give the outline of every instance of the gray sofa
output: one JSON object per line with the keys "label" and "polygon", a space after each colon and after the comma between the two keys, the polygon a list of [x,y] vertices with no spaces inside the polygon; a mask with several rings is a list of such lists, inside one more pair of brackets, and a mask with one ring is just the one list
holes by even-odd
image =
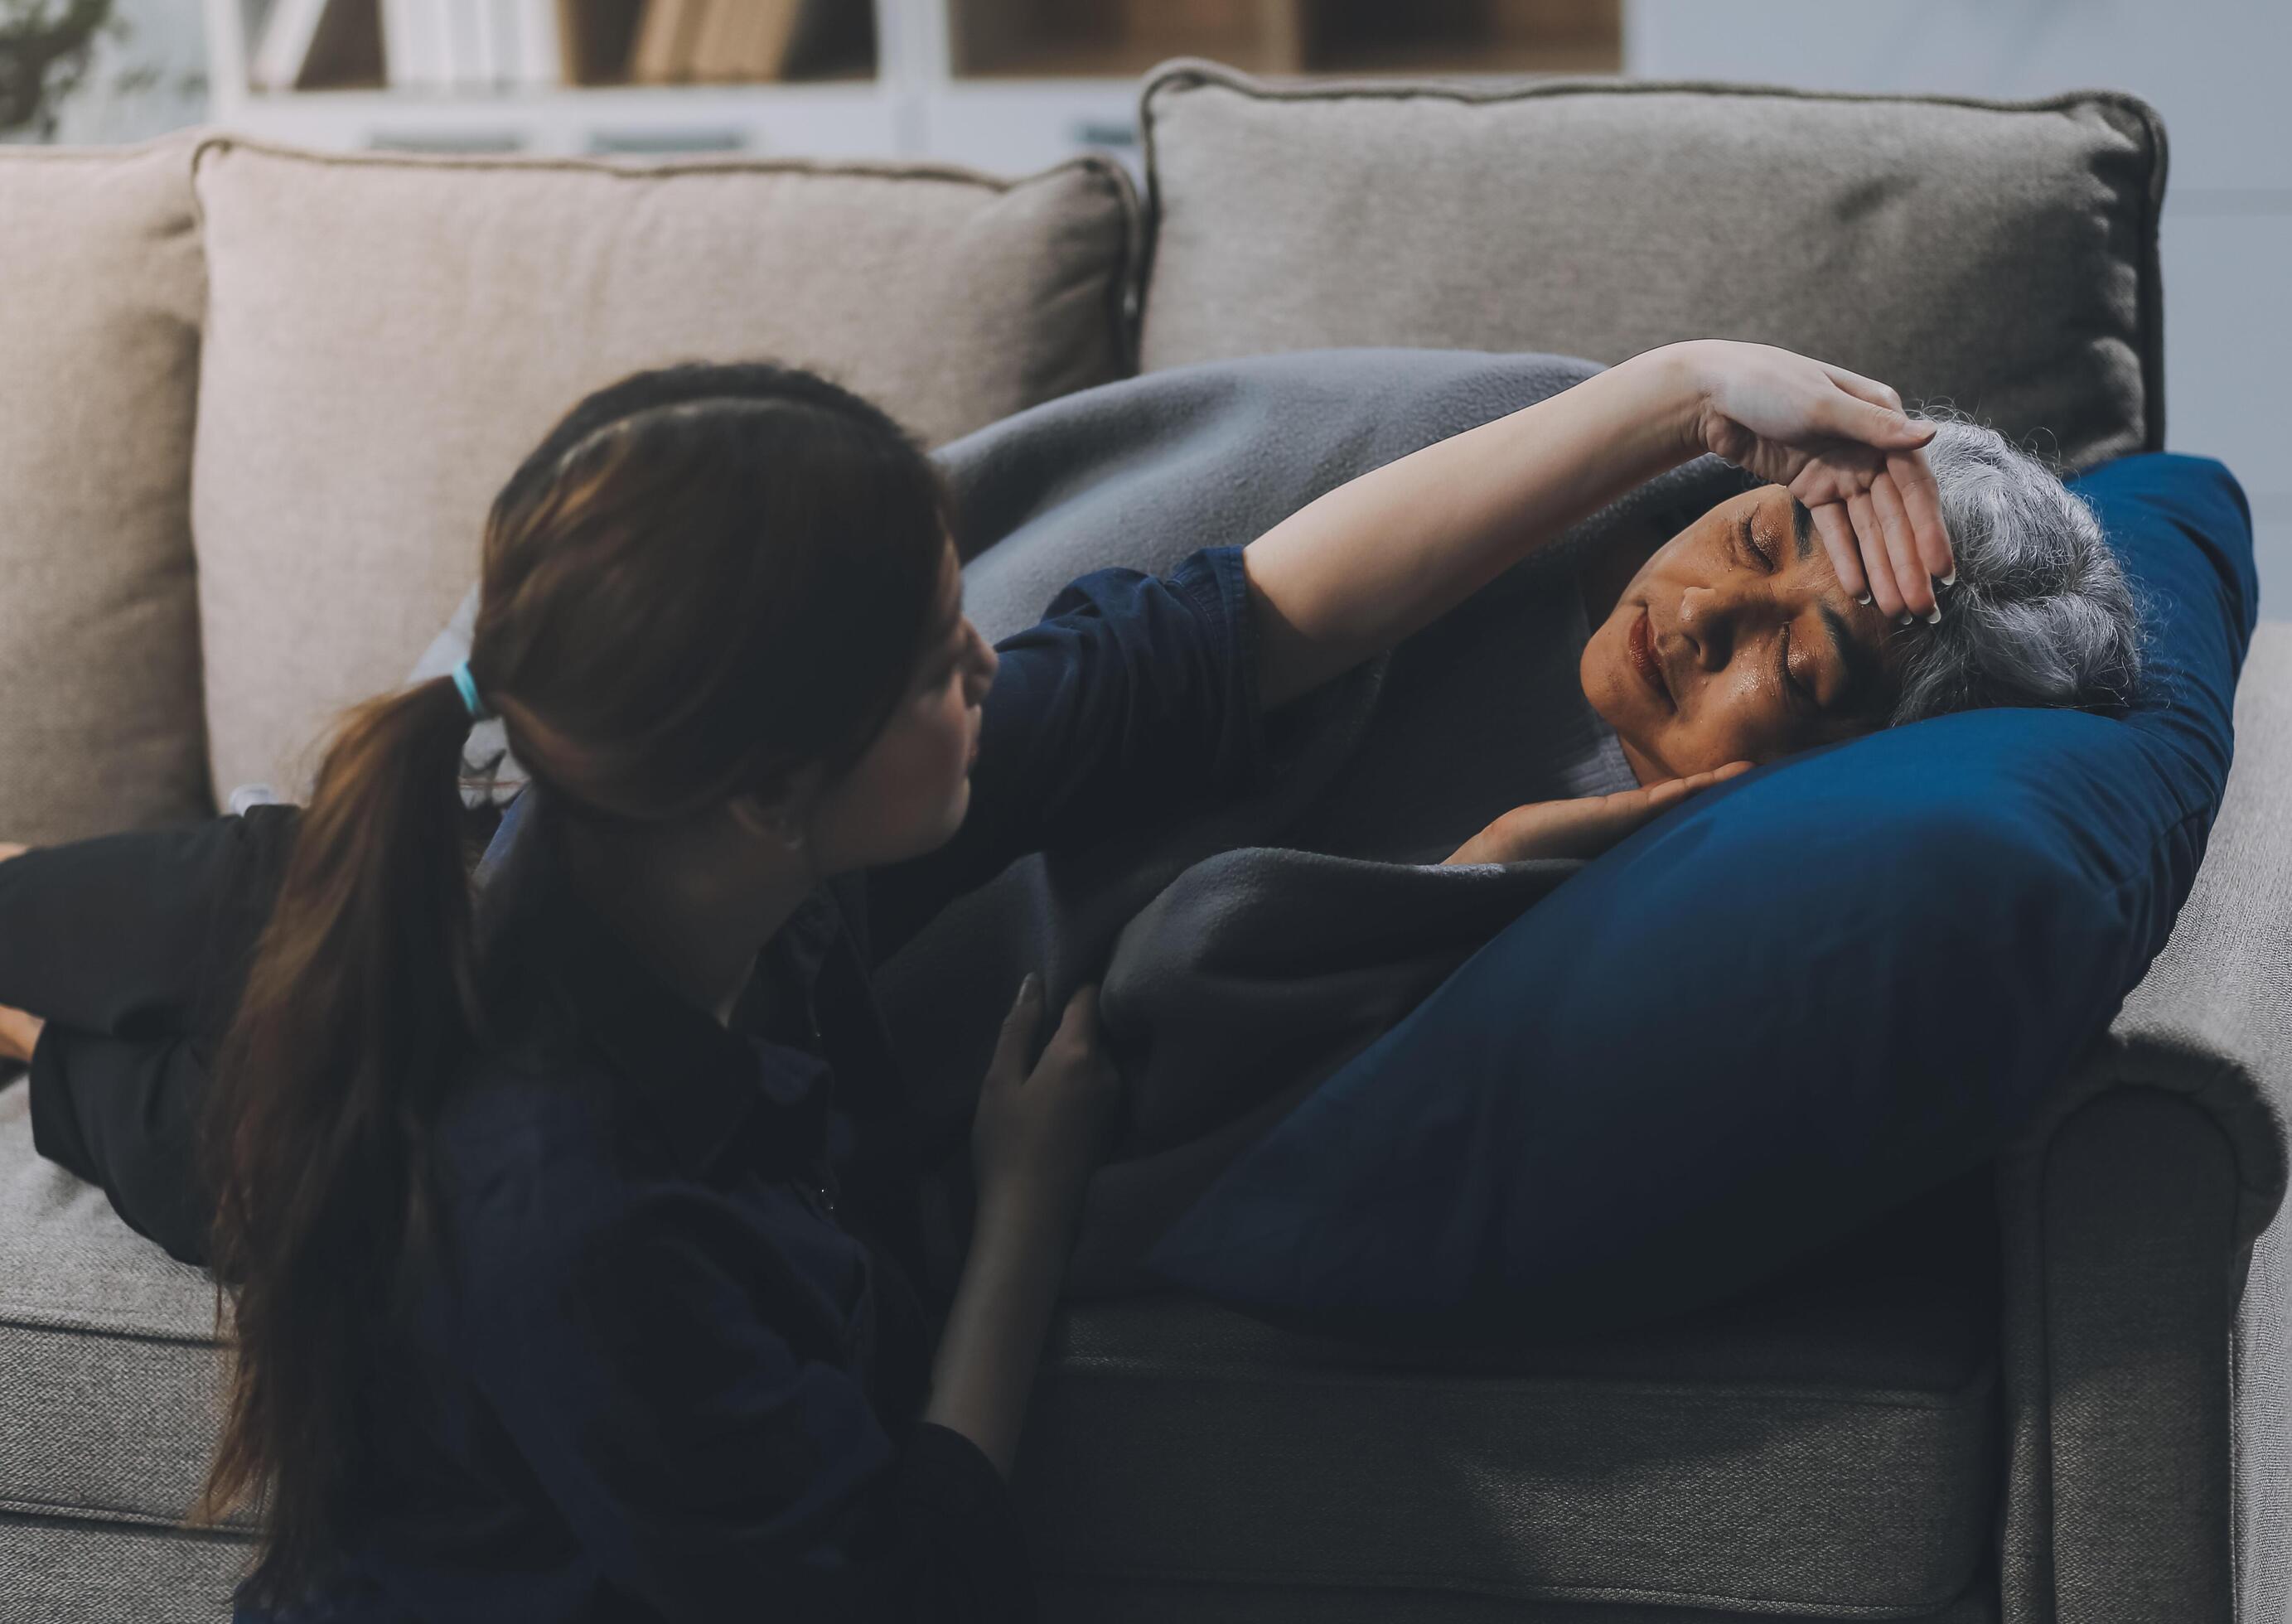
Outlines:
{"label": "gray sofa", "polygon": [[[2157,235],[2166,140],[2150,109],[2104,93],[2015,106],[1687,85],[1264,81],[1177,58],[1141,84],[1150,182],[1091,157],[1021,178],[927,166],[723,159],[668,164],[305,154],[203,130],[122,149],[0,153],[0,642],[11,657],[0,723],[0,837],[44,841],[207,813],[238,783],[300,784],[329,711],[399,680],[467,586],[477,519],[504,472],[578,392],[636,367],[697,354],[769,353],[829,370],[940,443],[1034,402],[1137,372],[1260,351],[1377,343],[1621,356],[1699,333],[1781,342],[1975,411],[2078,466],[2163,442]],[[1174,1295],[1066,1313],[1058,1323],[1016,1475],[1053,1619],[1695,1624],[1747,1616],[2031,1624],[2292,1620],[2292,1262],[2280,1221],[2292,1069],[2292,627],[2264,622],[2243,672],[2234,772],[2194,892],[2149,974],[2004,1155],[1740,1296],[1687,1318],[1446,1363],[1298,1336]],[[246,1535],[181,1526],[206,1460],[217,1401],[214,1288],[122,1227],[100,1194],[33,1157],[20,1087],[0,1091],[0,1620],[219,1619]]]}

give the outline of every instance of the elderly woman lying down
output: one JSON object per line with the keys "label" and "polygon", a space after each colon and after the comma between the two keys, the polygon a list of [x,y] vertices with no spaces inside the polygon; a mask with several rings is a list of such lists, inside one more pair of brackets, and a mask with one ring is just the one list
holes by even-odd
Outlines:
{"label": "elderly woman lying down", "polygon": [[[1397,813],[1350,817],[1324,799],[1244,845],[1197,860],[1137,902],[1104,951],[1099,1011],[1126,1082],[1126,1131],[1089,1190],[1067,1287],[1083,1296],[1167,1289],[1141,1265],[1156,1241],[1238,1155],[1412,1009],[1462,963],[1584,864],[1702,787],[1796,754],[1946,713],[1996,706],[2104,707],[2125,702],[2139,684],[2141,626],[2131,586],[2091,510],[2049,470],[1988,428],[1960,420],[1916,418],[1931,437],[1902,478],[1931,471],[1930,510],[1947,529],[1953,557],[1932,582],[1925,615],[1881,609],[1908,594],[1862,569],[1843,517],[1773,481],[1719,500],[1667,537],[1617,524],[1592,534],[1572,572],[1526,586],[1501,616],[1453,627],[1456,639],[1505,642],[1511,620],[1552,640],[1551,648],[1500,663],[1441,650],[1444,675],[1408,691],[1404,727],[1449,730],[1432,748],[1384,735],[1369,771],[1339,777],[1338,791]],[[1502,702],[1554,720],[1521,734],[1503,723],[1457,726],[1448,709],[1472,701],[1491,672],[1525,677],[1533,691]],[[1480,800],[1505,810],[1461,844],[1423,844],[1468,776]],[[1507,781],[1551,782],[1637,785],[1555,800],[1489,796]],[[1471,764],[1474,740],[1522,740],[1542,761]],[[908,997],[967,945],[958,934],[891,990]],[[1436,764],[1424,794],[1384,785],[1396,762]],[[1094,960],[1087,921],[1115,909],[1056,896],[1086,939],[1074,957]],[[1577,594],[1578,646],[1545,595]],[[924,1087],[932,1087],[929,1044],[908,1042]],[[1368,505],[1364,479],[1323,499]],[[1867,534],[1885,530],[1876,506],[1856,502]],[[1756,449],[1720,442],[1758,471]],[[1587,747],[1575,710],[1603,738]]]}

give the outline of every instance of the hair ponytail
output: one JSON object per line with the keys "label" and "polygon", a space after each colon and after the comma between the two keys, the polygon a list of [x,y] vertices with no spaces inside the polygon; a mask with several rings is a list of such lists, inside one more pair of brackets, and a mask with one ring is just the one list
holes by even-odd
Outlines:
{"label": "hair ponytail", "polygon": [[377,1310],[396,1318],[431,1220],[425,1148],[446,1080],[477,1023],[460,772],[470,715],[453,680],[441,677],[359,706],[342,722],[303,814],[272,915],[255,951],[244,996],[218,1054],[201,1135],[218,1203],[210,1257],[218,1278],[234,1285],[234,1360],[225,1426],[194,1518],[212,1519],[268,1491],[268,1514],[252,1585],[256,1600],[273,1605],[293,1598],[327,1566],[367,1466],[360,1394],[368,1394]]}

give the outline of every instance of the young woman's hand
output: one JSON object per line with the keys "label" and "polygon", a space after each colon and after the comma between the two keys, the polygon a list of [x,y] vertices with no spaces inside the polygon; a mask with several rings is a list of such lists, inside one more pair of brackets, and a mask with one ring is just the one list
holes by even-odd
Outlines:
{"label": "young woman's hand", "polygon": [[[42,1019],[16,1009],[0,1006],[0,1060],[28,1062],[44,1026]],[[20,855],[29,848],[20,844],[0,843],[0,862]]]}
{"label": "young woman's hand", "polygon": [[1701,788],[1747,772],[1754,764],[1739,760],[1699,773],[1603,796],[1531,804],[1514,808],[1497,819],[1440,864],[1503,863],[1538,858],[1591,858],[1599,855],[1655,817]]}
{"label": "young woman's hand", "polygon": [[1691,366],[1696,400],[1691,433],[1697,449],[1713,452],[1770,482],[1782,484],[1810,510],[1843,588],[1857,600],[1870,596],[1890,621],[1907,610],[1924,618],[1937,607],[1931,578],[1955,574],[1955,561],[1941,513],[1939,492],[1922,448],[1933,437],[1934,425],[1908,419],[1895,390],[1874,379],[1773,346],[1704,339],[1678,346]]}
{"label": "young woman's hand", "polygon": [[0,1061],[28,1062],[44,1025],[43,1019],[12,1008],[0,1006]]}
{"label": "young woman's hand", "polygon": [[981,1206],[1002,1199],[1049,1206],[1061,1216],[1071,1216],[1092,1172],[1099,1165],[1120,1098],[1119,1073],[1104,1050],[1097,1016],[1097,985],[1084,985],[1071,997],[1058,1028],[1029,1072],[1025,1061],[1040,1022],[1044,1005],[1039,975],[1026,982],[1006,1018],[981,1088],[972,1138],[972,1165]]}
{"label": "young woman's hand", "polygon": [[962,1274],[939,1339],[924,1419],[968,1436],[1006,1478],[1010,1473],[1045,1332],[1071,1250],[1085,1185],[1101,1158],[1119,1098],[1119,1075],[1103,1050],[1097,1019],[1097,986],[1079,988],[1031,1072],[1025,1064],[1044,1006],[1040,977],[1029,975],[1005,1022],[981,1089],[971,1141],[978,1206]]}

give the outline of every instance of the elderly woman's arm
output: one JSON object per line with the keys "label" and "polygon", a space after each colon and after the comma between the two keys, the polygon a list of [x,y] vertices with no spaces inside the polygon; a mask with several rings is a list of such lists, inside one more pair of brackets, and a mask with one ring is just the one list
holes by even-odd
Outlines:
{"label": "elderly woman's arm", "polygon": [[1261,706],[1269,711],[1429,624],[1552,537],[1648,479],[1710,449],[1790,489],[1813,513],[1849,594],[1868,587],[1887,616],[1934,607],[1929,576],[1952,568],[1930,473],[1917,450],[1934,431],[1908,419],[1886,385],[1772,347],[1697,340],[1642,352],[1551,398],[1413,452],[1324,494],[1249,543],[1243,553],[1259,634]]}

